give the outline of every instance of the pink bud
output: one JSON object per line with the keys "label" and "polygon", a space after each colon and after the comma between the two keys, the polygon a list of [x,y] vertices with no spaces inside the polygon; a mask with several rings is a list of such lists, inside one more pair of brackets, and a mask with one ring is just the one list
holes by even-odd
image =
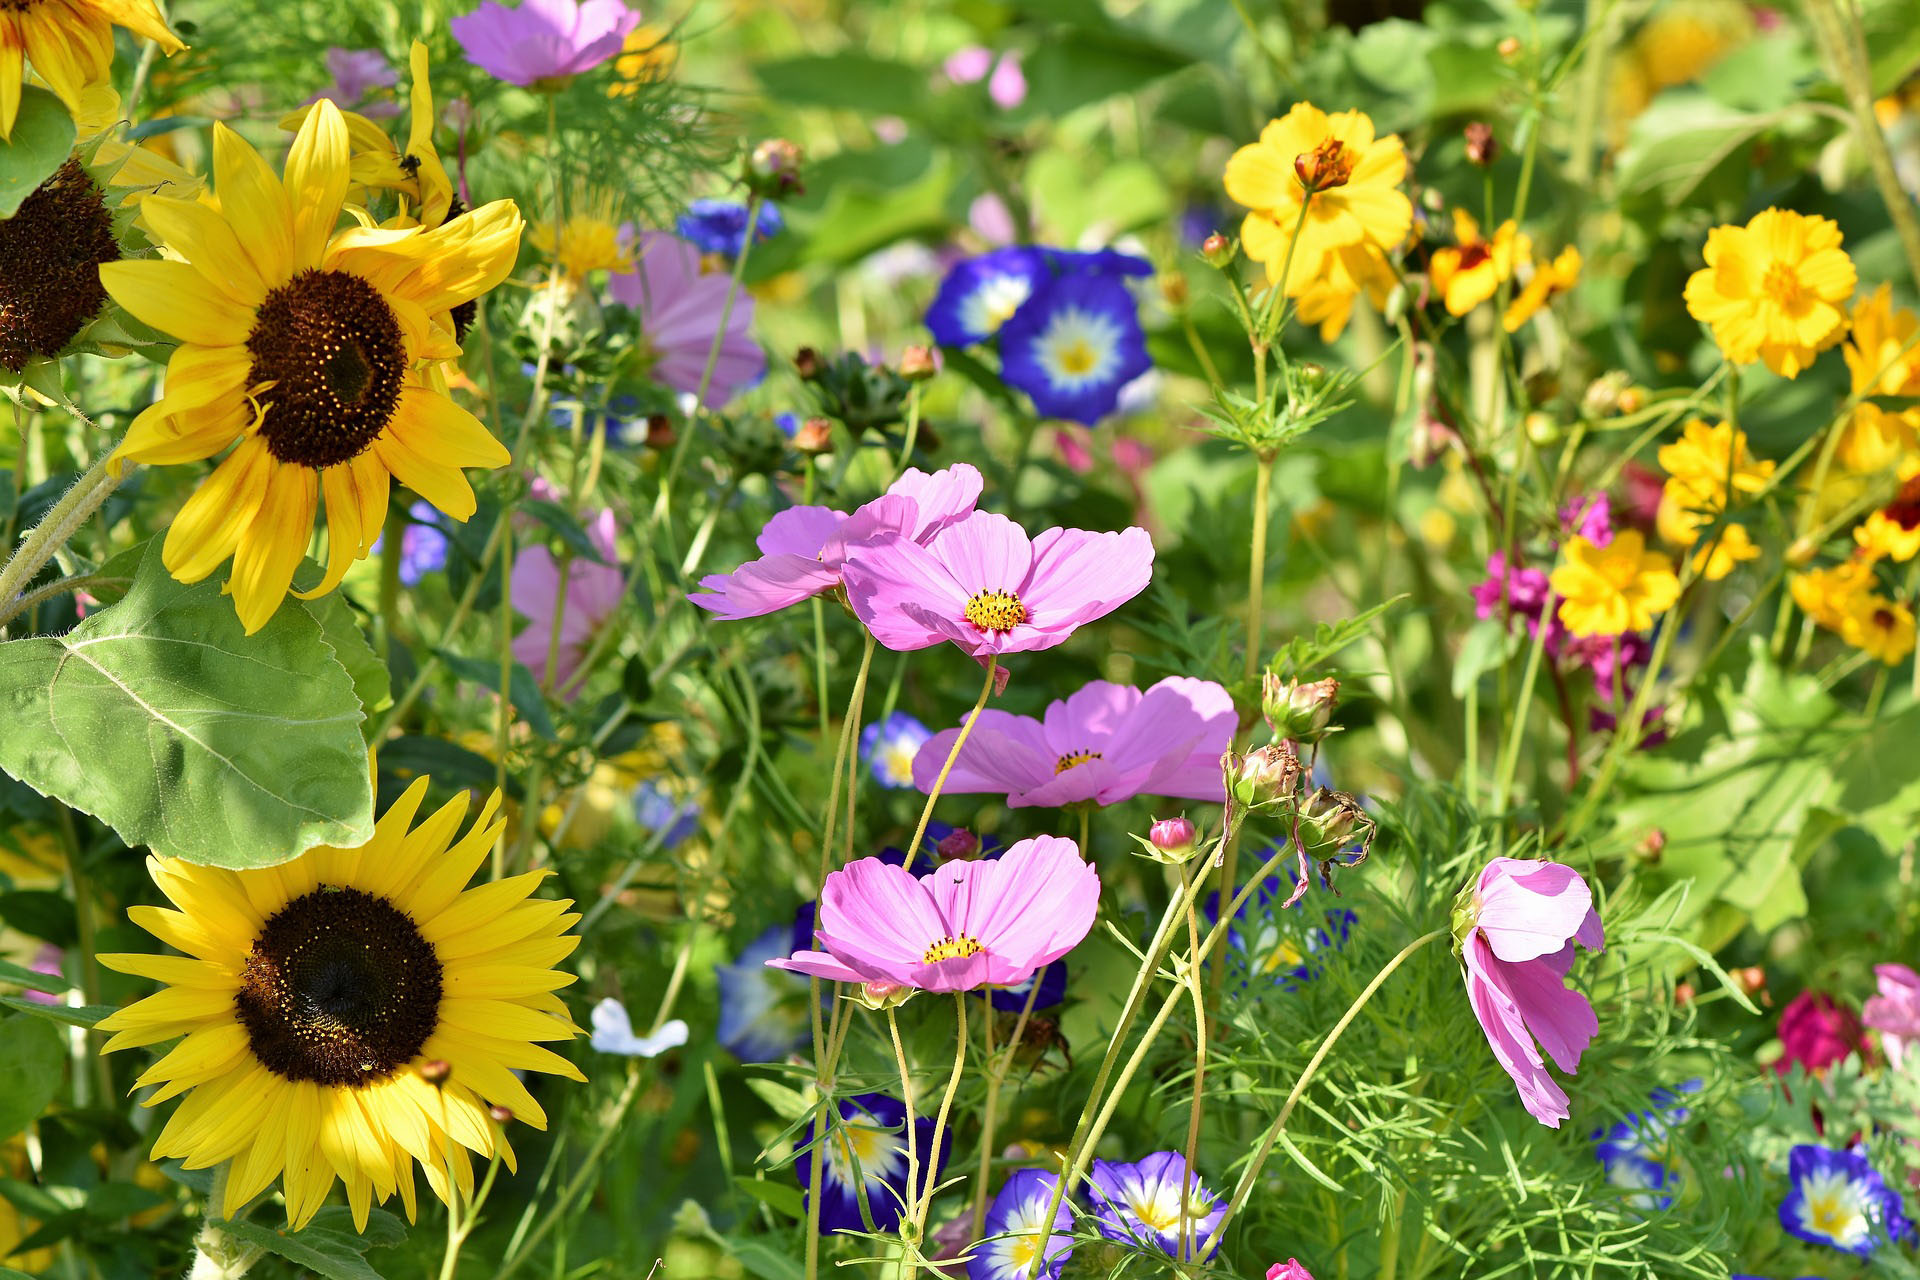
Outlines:
{"label": "pink bud", "polygon": [[964,828],[956,828],[936,844],[937,855],[944,860],[964,860],[974,858],[980,851],[981,843],[978,837]]}
{"label": "pink bud", "polygon": [[1022,69],[1019,54],[1012,52],[1004,54],[996,66],[989,81],[988,90],[991,99],[1001,110],[1010,110],[1020,105],[1027,95],[1028,85]]}
{"label": "pink bud", "polygon": [[1290,1258],[1286,1263],[1275,1263],[1267,1273],[1267,1280],[1314,1280],[1309,1271],[1295,1259]]}
{"label": "pink bud", "polygon": [[1181,854],[1191,851],[1197,834],[1194,825],[1183,816],[1158,820],[1151,825],[1149,839],[1156,849],[1172,854]]}

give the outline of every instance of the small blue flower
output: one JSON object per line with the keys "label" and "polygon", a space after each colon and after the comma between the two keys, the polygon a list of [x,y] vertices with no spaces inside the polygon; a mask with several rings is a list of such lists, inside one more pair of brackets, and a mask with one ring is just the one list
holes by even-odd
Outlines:
{"label": "small blue flower", "polygon": [[661,832],[661,848],[670,850],[697,830],[700,812],[698,804],[692,801],[677,802],[658,779],[647,779],[635,788],[632,800],[636,820],[647,832]]}
{"label": "small blue flower", "polygon": [[[909,1189],[904,1104],[886,1094],[872,1093],[845,1097],[836,1104],[842,1121],[819,1147],[825,1151],[819,1225],[823,1234],[866,1229],[860,1206],[862,1189],[874,1231],[889,1232],[897,1229]],[[944,1132],[937,1160],[930,1160],[935,1122],[931,1116],[918,1116],[911,1136],[919,1164],[921,1183],[913,1192],[922,1194],[926,1186],[937,1183],[951,1151],[952,1131]],[[802,1189],[809,1188],[816,1130],[811,1122],[801,1139],[801,1149],[793,1167]]]}
{"label": "small blue flower", "polygon": [[984,1220],[984,1241],[968,1261],[968,1280],[1027,1280],[1034,1259],[1044,1246],[1046,1265],[1041,1274],[1056,1280],[1073,1251],[1072,1214],[1063,1197],[1055,1212],[1051,1230],[1042,1246],[1041,1234],[1047,1222],[1047,1210],[1053,1199],[1058,1180],[1056,1173],[1026,1168],[1010,1174],[992,1203]]}
{"label": "small blue flower", "polygon": [[1008,385],[1027,393],[1039,414],[1093,425],[1113,411],[1123,386],[1151,369],[1134,298],[1122,280],[1110,275],[1060,275],[1037,294],[1000,329],[1001,376]]}
{"label": "small blue flower", "polygon": [[937,343],[946,346],[966,346],[989,340],[1027,301],[1047,276],[1046,261],[1041,250],[1023,245],[1000,249],[957,263],[944,278],[926,316],[926,323]]}
{"label": "small blue flower", "polygon": [[1859,1150],[1838,1151],[1815,1144],[1795,1145],[1789,1155],[1789,1179],[1793,1189],[1779,1208],[1779,1220],[1786,1231],[1799,1239],[1865,1257],[1885,1243],[1911,1240],[1916,1230],[1901,1208],[1901,1201]]}
{"label": "small blue flower", "polygon": [[807,1041],[809,1034],[808,995],[811,983],[803,976],[767,966],[767,962],[813,946],[813,905],[809,902],[797,914],[793,925],[774,924],[754,939],[730,965],[716,966],[720,1005],[717,1041],[744,1062],[778,1061]]}
{"label": "small blue flower", "polygon": [[800,420],[797,415],[791,412],[781,412],[774,416],[774,425],[786,438],[790,439],[794,437],[800,425]]}
{"label": "small blue flower", "polygon": [[[1089,1175],[1091,1203],[1098,1232],[1107,1239],[1150,1246],[1171,1257],[1184,1258],[1198,1256],[1225,1214],[1227,1201],[1209,1192],[1196,1174],[1190,1174],[1181,1152],[1158,1152],[1133,1165],[1094,1160]],[[1183,1188],[1187,1207],[1184,1220],[1182,1214]],[[1181,1247],[1190,1244],[1192,1253]]]}
{"label": "small blue flower", "polygon": [[[693,201],[687,211],[677,219],[676,228],[680,236],[694,244],[703,253],[718,254],[728,258],[736,258],[744,247],[747,227],[747,210],[745,204],[711,199]],[[784,229],[784,214],[772,203],[762,203],[756,221],[755,242],[765,241]]]}
{"label": "small blue flower", "polygon": [[1012,986],[989,988],[990,1003],[995,1010],[1017,1014],[1027,1009],[1027,1001],[1036,983],[1039,987],[1038,994],[1033,996],[1033,1010],[1037,1012],[1053,1008],[1064,1002],[1067,985],[1067,968],[1064,960],[1056,960],[1043,968],[1026,981]]}
{"label": "small blue flower", "polygon": [[[1343,948],[1358,917],[1350,908],[1330,908],[1324,912],[1324,927],[1307,924],[1298,904],[1287,912],[1280,910],[1297,881],[1270,875],[1246,902],[1228,931],[1229,955],[1226,962],[1231,970],[1249,980],[1263,978],[1290,992],[1322,973],[1325,952]],[[1209,921],[1217,921],[1220,908],[1219,894],[1213,893],[1208,898],[1204,910]],[[1261,858],[1270,858],[1275,851],[1270,847]]]}
{"label": "small blue flower", "polygon": [[1702,1086],[1698,1079],[1682,1084],[1678,1092],[1658,1088],[1651,1093],[1649,1110],[1629,1113],[1625,1119],[1589,1135],[1596,1141],[1595,1157],[1604,1167],[1607,1184],[1643,1193],[1627,1197],[1627,1203],[1641,1210],[1666,1209],[1672,1202],[1671,1195],[1645,1194],[1676,1189],[1680,1178],[1670,1140],[1672,1131],[1689,1117],[1689,1109],[1680,1104],[1684,1094],[1698,1091]]}
{"label": "small blue flower", "polygon": [[439,512],[429,502],[417,501],[408,508],[409,522],[403,530],[398,574],[402,583],[410,587],[418,584],[428,573],[444,569],[447,561],[448,537],[440,521]]}
{"label": "small blue flower", "polygon": [[896,710],[883,720],[868,724],[861,732],[860,751],[876,781],[885,788],[900,789],[912,787],[914,758],[922,745],[932,736],[931,731],[914,717]]}

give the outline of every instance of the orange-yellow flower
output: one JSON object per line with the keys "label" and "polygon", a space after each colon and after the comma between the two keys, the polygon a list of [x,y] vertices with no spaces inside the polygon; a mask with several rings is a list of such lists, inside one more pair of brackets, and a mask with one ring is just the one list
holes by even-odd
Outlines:
{"label": "orange-yellow flower", "polygon": [[613,97],[630,96],[636,93],[640,85],[660,82],[668,77],[677,63],[679,53],[678,46],[671,41],[669,29],[659,24],[641,24],[627,35],[623,43],[622,52],[614,61],[615,80],[606,92]]}
{"label": "orange-yellow flower", "polygon": [[1884,508],[1873,512],[1854,531],[1854,540],[1869,559],[1887,558],[1901,562],[1910,560],[1920,553],[1920,463],[1903,469],[1907,472],[1906,479],[1893,501]]}
{"label": "orange-yellow flower", "polygon": [[1842,354],[1849,368],[1853,393],[1867,395],[1907,396],[1920,395],[1920,345],[1915,340],[1920,331],[1920,316],[1909,310],[1892,306],[1890,286],[1882,284],[1872,293],[1857,301],[1851,312],[1851,331]]}
{"label": "orange-yellow flower", "polygon": [[1331,342],[1338,338],[1349,321],[1354,302],[1363,292],[1376,309],[1383,306],[1396,281],[1392,271],[1379,251],[1369,246],[1342,248],[1329,258],[1330,269],[1323,278],[1308,282],[1297,298],[1297,316],[1304,323],[1318,325],[1322,341]]}
{"label": "orange-yellow flower", "polygon": [[1722,527],[1717,536],[1706,538],[1706,544],[1694,552],[1691,563],[1694,572],[1708,581],[1718,581],[1728,576],[1737,565],[1758,558],[1760,552],[1743,525],[1736,522],[1731,522]]}
{"label": "orange-yellow flower", "polygon": [[80,111],[85,88],[106,76],[114,60],[114,25],[123,26],[135,35],[154,41],[169,55],[187,47],[173,34],[153,0],[9,0],[0,6],[0,142],[9,139],[17,116],[27,63],[72,111]]}
{"label": "orange-yellow flower", "polygon": [[1846,618],[1855,611],[1859,601],[1872,593],[1873,580],[1871,565],[1866,560],[1854,559],[1835,566],[1792,575],[1789,579],[1789,591],[1797,606],[1819,625],[1830,630],[1841,631]]}
{"label": "orange-yellow flower", "polygon": [[1504,328],[1510,333],[1515,332],[1537,313],[1552,296],[1570,290],[1578,281],[1582,263],[1581,255],[1576,247],[1568,246],[1550,262],[1540,263],[1523,289],[1510,303],[1503,317]]}
{"label": "orange-yellow flower", "polygon": [[1679,597],[1679,585],[1671,562],[1665,554],[1645,548],[1643,537],[1636,529],[1617,533],[1604,548],[1578,535],[1567,540],[1562,549],[1563,559],[1550,575],[1550,587],[1560,599],[1558,618],[1574,636],[1609,635],[1650,629],[1655,615],[1672,607]]}
{"label": "orange-yellow flower", "polygon": [[1434,290],[1441,296],[1450,315],[1463,316],[1495,295],[1502,283],[1512,278],[1519,263],[1530,261],[1531,239],[1518,231],[1512,219],[1501,224],[1490,241],[1482,236],[1478,221],[1457,206],[1453,212],[1457,246],[1434,249],[1430,259],[1429,274]]}
{"label": "orange-yellow flower", "polygon": [[1389,252],[1405,239],[1412,224],[1412,204],[1398,186],[1407,172],[1404,148],[1397,134],[1376,138],[1372,119],[1358,110],[1329,115],[1304,101],[1265,127],[1258,142],[1240,148],[1226,165],[1223,184],[1230,198],[1251,210],[1242,224],[1242,246],[1251,258],[1264,263],[1269,281],[1278,285],[1285,275],[1288,296],[1299,296],[1331,270],[1330,260],[1343,249]]}
{"label": "orange-yellow flower", "polygon": [[1857,474],[1872,474],[1887,470],[1920,453],[1920,413],[1913,410],[1891,413],[1867,400],[1854,408],[1836,444],[1834,461],[1847,471]]}
{"label": "orange-yellow flower", "polygon": [[1909,607],[1877,594],[1862,594],[1853,600],[1851,609],[1842,620],[1839,630],[1843,640],[1889,666],[1899,663],[1911,653],[1915,646],[1915,618]]}
{"label": "orange-yellow flower", "polygon": [[1704,251],[1706,267],[1690,276],[1684,291],[1689,314],[1710,327],[1716,344],[1732,364],[1748,364],[1760,359],[1777,375],[1792,378],[1809,366],[1817,353],[1839,343],[1848,328],[1846,305],[1857,281],[1854,265],[1841,247],[1842,233],[1830,219],[1770,207],[1755,216],[1745,227],[1723,226],[1710,231]]}

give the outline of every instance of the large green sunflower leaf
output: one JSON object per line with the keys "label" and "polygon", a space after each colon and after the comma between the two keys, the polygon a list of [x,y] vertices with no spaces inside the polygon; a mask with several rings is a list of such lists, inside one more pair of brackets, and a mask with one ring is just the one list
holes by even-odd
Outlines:
{"label": "large green sunflower leaf", "polygon": [[10,1137],[30,1124],[50,1102],[62,1086],[65,1051],[60,1034],[48,1023],[19,1013],[0,1020],[0,1078],[10,1083],[0,1094],[0,1138]]}
{"label": "large green sunflower leaf", "polygon": [[9,139],[0,142],[0,219],[12,217],[22,202],[67,159],[75,137],[75,124],[57,97],[50,92],[32,85],[20,90],[19,112]]}
{"label": "large green sunflower leaf", "polygon": [[320,844],[357,846],[373,834],[372,792],[355,683],[310,611],[291,600],[257,634],[248,637],[218,583],[177,584],[167,573],[155,538],[123,599],[91,615],[65,636],[27,638],[0,645],[0,771],[107,823],[129,844],[198,863],[237,868],[273,866]]}

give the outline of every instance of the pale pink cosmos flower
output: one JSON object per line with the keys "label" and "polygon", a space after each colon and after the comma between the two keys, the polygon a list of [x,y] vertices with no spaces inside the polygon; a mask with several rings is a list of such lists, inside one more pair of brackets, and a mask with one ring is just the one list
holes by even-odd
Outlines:
{"label": "pale pink cosmos flower", "polygon": [[305,100],[310,104],[325,98],[332,100],[344,110],[357,110],[363,115],[374,118],[396,115],[400,109],[398,101],[388,96],[362,105],[364,99],[378,90],[389,89],[397,84],[397,73],[383,53],[378,50],[356,50],[331,46],[323,56],[334,83]]}
{"label": "pale pink cosmos flower", "polygon": [[745,290],[735,291],[729,311],[730,276],[723,272],[702,272],[700,252],[693,244],[669,232],[650,230],[637,233],[635,269],[609,277],[609,292],[614,300],[639,312],[643,339],[654,359],[650,372],[657,381],[688,395],[698,394],[715,335],[725,314],[725,330],[706,393],[708,405],[724,404],[735,392],[757,383],[767,367],[764,351],[751,335],[755,301]]}
{"label": "pale pink cosmos flower", "polygon": [[922,878],[877,858],[865,858],[829,875],[822,892],[815,942],[825,950],[803,950],[768,965],[846,983],[889,982],[931,992],[965,991],[982,986],[1015,986],[1074,949],[1094,923],[1100,889],[1098,873],[1082,860],[1074,840],[1042,835],[1017,843],[997,860],[948,862]]}
{"label": "pale pink cosmos flower", "polygon": [[990,656],[1049,648],[1064,642],[1080,625],[1107,615],[1142,591],[1151,579],[1154,549],[1145,530],[1135,527],[1114,534],[1054,527],[1031,539],[1019,525],[1002,515],[977,511],[935,534],[925,545],[897,535],[885,535],[863,545],[842,571],[850,606],[880,644],[897,651],[914,650],[949,641],[984,663]]}
{"label": "pale pink cosmos flower", "polygon": [[1920,1038],[1920,975],[1906,965],[1891,963],[1874,966],[1879,993],[1865,1002],[1862,1012],[1863,1022],[1880,1032],[1881,1044],[1890,1065],[1896,1070],[1900,1069],[1905,1055]]}
{"label": "pale pink cosmos flower", "polygon": [[768,614],[837,587],[850,550],[866,540],[886,534],[898,534],[921,543],[972,512],[984,485],[979,472],[969,464],[957,464],[931,474],[909,467],[881,497],[858,508],[851,516],[824,506],[799,506],[774,514],[755,541],[763,556],[743,564],[731,574],[709,575],[701,581],[703,591],[690,594],[689,601],[727,621]]}
{"label": "pale pink cosmos flower", "polygon": [[974,83],[986,77],[993,64],[993,53],[982,45],[968,45],[954,52],[943,63],[943,71],[949,80],[957,84]]}
{"label": "pale pink cosmos flower", "polygon": [[1558,863],[1501,858],[1490,860],[1463,906],[1466,928],[1461,953],[1470,1004],[1498,1061],[1514,1080],[1526,1110],[1544,1125],[1556,1128],[1570,1115],[1569,1097],[1549,1075],[1534,1040],[1563,1072],[1575,1073],[1581,1055],[1598,1030],[1598,1019],[1586,998],[1564,984],[1574,958],[1576,943],[1596,952],[1604,946],[1603,928],[1587,885],[1575,870]]}
{"label": "pale pink cosmos flower", "polygon": [[[1144,794],[1222,803],[1225,799],[1220,762],[1236,731],[1238,717],[1230,694],[1218,683],[1185,677],[1168,677],[1145,691],[1100,680],[1092,681],[1066,699],[1052,703],[1041,720],[990,709],[981,710],[944,786],[943,792],[1004,794],[1009,807],[1060,806],[1089,800],[1107,806]],[[930,792],[960,730],[951,728],[930,738],[917,752],[913,770],[915,786]]]}
{"label": "pale pink cosmos flower", "polygon": [[1027,97],[1028,87],[1018,52],[1009,51],[1000,58],[988,82],[988,91],[991,99],[1001,110],[1010,110],[1020,105]]}
{"label": "pale pink cosmos flower", "polygon": [[500,80],[525,87],[586,72],[620,53],[626,36],[640,24],[641,13],[620,0],[525,0],[515,8],[489,0],[472,13],[450,19],[449,27],[469,60]]}
{"label": "pale pink cosmos flower", "polygon": [[514,659],[527,667],[537,680],[545,680],[549,652],[554,640],[554,615],[557,604],[560,610],[557,655],[554,660],[554,686],[564,685],[575,672],[596,635],[618,609],[623,596],[624,578],[618,566],[615,519],[612,510],[604,510],[587,526],[590,541],[607,563],[599,564],[576,556],[567,566],[564,591],[559,565],[546,546],[534,546],[516,555],[510,581],[511,608],[528,619],[528,625],[515,636],[511,648]]}

